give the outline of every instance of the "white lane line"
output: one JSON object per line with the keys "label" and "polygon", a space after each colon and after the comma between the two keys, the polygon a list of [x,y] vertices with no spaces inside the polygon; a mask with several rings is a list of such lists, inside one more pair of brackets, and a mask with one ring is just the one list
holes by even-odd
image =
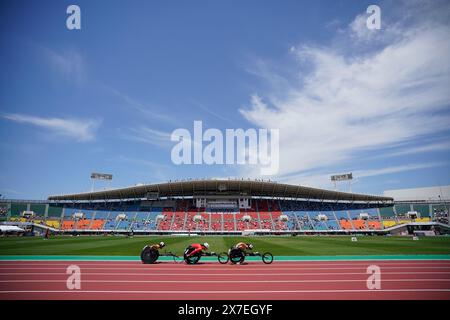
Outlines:
{"label": "white lane line", "polygon": [[[368,279],[333,279],[323,280],[319,279],[317,280],[177,280],[107,280],[82,280],[83,283],[323,283],[346,282],[366,282]],[[450,279],[381,279],[382,282],[450,282]],[[67,280],[46,280],[41,279],[37,280],[0,280],[0,283],[66,283]]]}
{"label": "white lane line", "polygon": [[[9,262],[35,262],[52,261],[77,262],[92,262],[99,261],[117,263],[140,263],[140,260],[124,260],[116,259],[110,260],[106,259],[102,260],[79,260],[75,259],[71,260],[49,259],[44,260],[40,259],[12,259],[10,260],[0,260],[0,263]],[[399,259],[391,258],[370,259],[360,258],[362,259],[352,260],[339,259],[339,261],[352,263],[350,262],[381,262],[379,263],[385,262],[389,263],[410,261],[415,263],[416,262],[429,262],[433,261],[440,262],[446,262],[450,261],[448,258],[434,259]],[[293,263],[291,264],[300,263],[324,263],[335,262],[337,259],[322,259],[288,260],[290,259],[277,260],[275,256],[276,263]],[[215,260],[206,260],[205,263],[211,263]],[[172,261],[167,259],[166,261],[162,261],[163,263]],[[253,263],[258,261],[253,260],[248,261]]]}
{"label": "white lane line", "polygon": [[27,293],[83,293],[128,294],[248,294],[250,293],[255,294],[278,293],[360,293],[369,292],[373,293],[382,292],[450,292],[450,289],[379,289],[375,290],[363,289],[359,290],[357,289],[353,290],[348,290],[266,290],[262,291],[244,290],[222,290],[224,291],[216,290],[178,290],[150,291],[144,290],[140,291],[136,290],[132,291],[128,290],[121,291],[105,290],[10,290],[0,291],[0,294]]}
{"label": "white lane line", "polygon": [[[359,267],[305,267],[293,268],[273,267],[269,266],[262,268],[252,268],[242,267],[239,271],[264,271],[271,270],[269,271],[278,270],[346,270],[359,270],[364,269],[364,271],[369,264]],[[0,270],[58,270],[65,269],[65,267],[7,267],[9,268],[0,267]],[[450,271],[450,267],[430,266],[410,266],[400,267],[380,266],[383,270],[390,269],[449,269]],[[80,266],[84,270],[123,270],[123,267],[90,267]],[[232,269],[228,268],[223,268],[219,267],[215,268],[202,268],[197,270],[208,271],[222,271],[237,270],[242,266],[237,266]],[[175,269],[161,268],[150,268],[146,269],[142,268],[130,267],[126,270],[144,270],[142,271],[161,270],[167,271],[174,270],[180,270],[179,268]]]}
{"label": "white lane line", "polygon": [[[202,273],[201,276],[268,276],[278,276],[301,275],[305,276],[312,275],[367,275],[367,272],[349,272],[327,273],[276,273],[268,272],[266,273]],[[152,274],[148,273],[95,273],[83,272],[82,275],[99,275],[136,276],[153,276],[157,277],[164,276],[190,276],[194,275],[198,276],[200,274],[198,272],[190,273],[156,273]],[[383,272],[383,274],[402,275],[407,274],[446,274],[450,275],[450,272],[428,271],[422,272]],[[17,273],[0,273],[0,276],[6,275],[10,276],[11,275],[66,275],[66,273],[27,273],[19,272]]]}
{"label": "white lane line", "polygon": [[[235,265],[229,264],[221,265],[217,264],[213,265],[197,265],[175,264],[139,265],[103,265],[80,264],[76,263],[79,267],[98,269],[125,269],[123,268],[139,270],[180,270],[180,268],[195,268],[203,270],[212,269],[228,269],[232,270],[239,268],[250,270],[254,270],[261,269],[265,270],[269,268],[276,269],[290,270],[291,269],[338,269],[359,268],[363,268],[372,263],[366,263],[359,265],[348,265],[334,266],[326,264],[316,265],[312,265],[286,266],[274,264],[269,265],[265,265],[261,262],[257,264],[250,264],[246,263],[242,265]],[[54,265],[6,265],[0,266],[0,270],[5,269],[52,269],[63,268],[74,263],[66,263],[68,264]],[[438,264],[416,265],[406,264],[400,266],[386,265],[375,263],[381,267],[390,268],[450,268],[450,264],[442,265]]]}
{"label": "white lane line", "polygon": [[[290,263],[292,262],[284,263],[281,261],[274,261],[274,265],[286,265],[282,268],[287,268],[310,267],[323,265],[330,266],[366,266],[370,261],[351,263],[337,263],[319,262],[315,264],[313,263]],[[162,261],[154,265],[145,265],[140,262],[130,263],[91,263],[84,261],[76,261],[78,266],[119,266],[123,267],[128,266],[142,266],[142,268],[149,268],[154,269],[154,266],[159,265],[165,265],[165,268],[170,268],[174,266],[170,261]],[[8,267],[15,266],[19,267],[28,266],[66,266],[73,263],[75,261],[69,261],[65,263],[6,263],[0,262],[0,269],[3,266]],[[372,261],[382,266],[387,265],[385,266],[403,265],[410,266],[411,262],[382,261]],[[428,261],[424,262],[418,261],[414,261],[413,264],[422,266],[429,265],[444,264],[450,266],[450,261],[442,261],[432,262]],[[261,262],[250,261],[252,262],[247,262],[247,265],[255,266]],[[222,267],[234,267],[231,265],[226,265]],[[197,265],[197,267],[207,266],[205,265]],[[176,267],[172,269],[177,269]]]}

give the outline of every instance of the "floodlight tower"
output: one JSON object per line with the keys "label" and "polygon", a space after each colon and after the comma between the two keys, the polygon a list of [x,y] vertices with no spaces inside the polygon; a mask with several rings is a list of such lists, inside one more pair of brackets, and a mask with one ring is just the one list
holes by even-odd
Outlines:
{"label": "floodlight tower", "polygon": [[338,191],[337,187],[337,183],[339,182],[348,181],[349,188],[349,192],[352,192],[351,187],[351,181],[353,180],[353,176],[352,173],[346,173],[348,174],[333,175],[331,176],[331,180],[334,184],[335,191]]}
{"label": "floodlight tower", "polygon": [[111,189],[111,183],[113,175],[112,174],[96,173],[91,173],[91,174],[90,178],[92,182],[91,187],[91,192],[93,192],[95,187],[95,181],[98,180],[104,180],[109,181],[109,186]]}

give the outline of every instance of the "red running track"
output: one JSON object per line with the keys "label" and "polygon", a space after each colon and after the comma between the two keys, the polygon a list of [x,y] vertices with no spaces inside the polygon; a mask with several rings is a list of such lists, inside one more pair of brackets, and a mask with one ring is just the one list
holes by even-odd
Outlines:
{"label": "red running track", "polygon": [[[211,262],[194,265],[179,264],[164,262],[153,265],[144,265],[139,262],[95,261],[1,261],[0,266],[0,300],[13,299],[176,299],[184,300],[247,299],[275,300],[280,299],[445,299],[450,300],[450,261],[344,261],[322,262],[275,262],[269,265],[254,262],[242,265],[222,265]],[[68,290],[67,285],[68,275],[65,271],[69,265],[78,265],[81,271],[81,290]],[[381,289],[368,290],[367,285],[367,269],[368,265],[378,265],[381,271]]]}

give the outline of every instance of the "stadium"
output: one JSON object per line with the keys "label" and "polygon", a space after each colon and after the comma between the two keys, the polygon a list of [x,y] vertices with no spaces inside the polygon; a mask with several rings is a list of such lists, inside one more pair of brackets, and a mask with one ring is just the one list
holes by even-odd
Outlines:
{"label": "stadium", "polygon": [[179,181],[157,184],[141,185],[125,188],[73,194],[49,196],[47,201],[5,201],[1,203],[3,215],[2,219],[26,229],[31,226],[40,231],[48,229],[53,232],[67,234],[75,233],[92,234],[110,233],[123,234],[129,233],[163,235],[194,233],[201,235],[214,234],[222,235],[319,234],[411,234],[423,232],[446,234],[449,229],[444,219],[438,219],[439,213],[447,211],[448,203],[435,201],[395,202],[393,198],[389,197],[340,192],[271,182],[242,180],[199,180]]}
{"label": "stadium", "polygon": [[[274,310],[322,315],[323,310],[355,313],[353,305],[301,307],[297,300],[450,300],[450,90],[450,1],[277,1],[158,1],[80,0],[75,2],[11,0],[2,2],[0,13],[2,23],[0,90],[0,300],[18,300],[26,314],[64,315],[70,311],[98,310],[102,312],[125,310],[127,318],[135,310],[172,317],[175,305],[185,300],[183,314],[188,315],[189,306],[205,307],[225,299],[230,307],[254,299],[267,311],[273,300],[292,300],[283,307],[274,303]],[[60,314],[48,306],[24,308],[22,300],[147,300],[145,306],[66,306]],[[165,310],[163,300],[178,300],[173,304]],[[17,310],[7,301],[3,310]],[[446,310],[438,307],[421,308],[425,310]]]}
{"label": "stadium", "polygon": [[[224,180],[205,179],[178,181],[63,195],[50,195],[46,201],[2,200],[2,231],[4,235],[0,249],[0,277],[7,280],[6,290],[0,292],[5,299],[97,299],[96,293],[102,292],[105,299],[230,299],[254,297],[263,299],[448,299],[448,238],[442,236],[449,233],[448,214],[449,202],[438,197],[395,201],[393,197],[342,192],[257,180],[232,179]],[[190,244],[208,242],[215,252],[225,251],[239,241],[251,242],[259,252],[272,252],[274,264],[262,265],[258,256],[248,256],[245,263],[239,266],[218,264],[214,257],[206,256],[192,267],[170,257],[181,255]],[[74,262],[88,279],[80,291],[65,290],[64,274],[45,272],[62,270]],[[142,247],[164,240],[170,253],[162,252],[156,264],[142,264],[139,257]],[[372,291],[366,288],[366,268],[374,264],[383,269],[383,290]],[[190,277],[201,272],[206,279],[191,282]],[[247,277],[253,280],[240,280],[235,277]],[[435,273],[440,273],[440,278],[435,280]]]}

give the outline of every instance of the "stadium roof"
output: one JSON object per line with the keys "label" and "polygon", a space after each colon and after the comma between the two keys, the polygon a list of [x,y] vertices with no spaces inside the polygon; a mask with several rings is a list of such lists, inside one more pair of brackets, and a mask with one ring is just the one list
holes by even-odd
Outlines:
{"label": "stadium roof", "polygon": [[376,201],[381,202],[394,201],[391,197],[360,194],[341,192],[273,182],[256,180],[184,180],[171,182],[155,184],[138,185],[130,187],[91,192],[62,195],[57,195],[49,196],[48,200],[61,201],[84,201],[126,199],[140,199],[149,198],[149,195],[156,195],[161,198],[215,196],[223,195],[264,197],[318,200],[351,201],[360,201],[369,202]]}

